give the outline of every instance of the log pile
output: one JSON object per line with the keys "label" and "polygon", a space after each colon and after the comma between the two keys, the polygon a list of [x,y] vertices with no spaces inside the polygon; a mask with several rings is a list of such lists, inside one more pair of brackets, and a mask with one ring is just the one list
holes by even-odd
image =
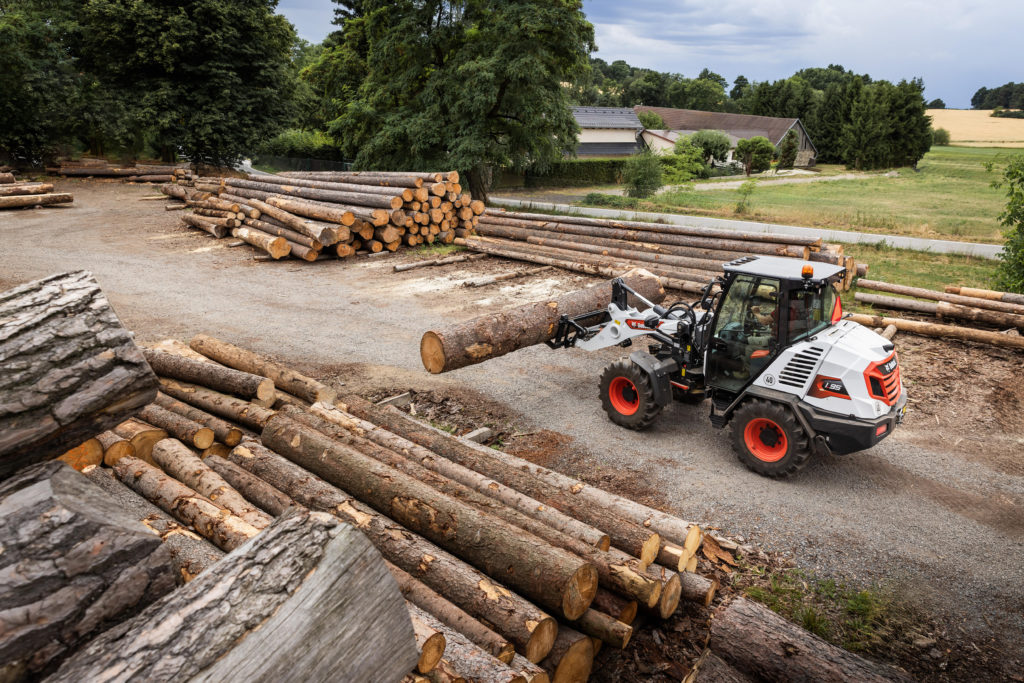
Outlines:
{"label": "log pile", "polygon": [[152,164],[137,164],[130,166],[113,165],[104,159],[85,158],[77,161],[66,160],[56,167],[46,168],[47,172],[66,177],[97,177],[120,178],[123,182],[140,183],[162,183],[171,182],[178,178],[186,178],[191,177],[191,171],[186,170],[183,166],[175,164],[162,165]]}
{"label": "log pile", "polygon": [[29,182],[18,182],[13,172],[2,172],[0,176],[0,209],[29,208],[51,206],[73,202],[73,195],[69,193],[53,193],[54,188],[51,183]]}
{"label": "log pile", "polygon": [[957,339],[1010,348],[1024,349],[1024,295],[950,286],[941,291],[871,280],[859,279],[856,287],[870,291],[854,293],[858,303],[889,310],[904,311],[930,317],[937,322],[856,313],[851,319],[862,324],[877,328],[891,327],[895,330],[926,336]]}
{"label": "log pile", "polygon": [[866,266],[845,255],[842,246],[822,244],[820,239],[675,225],[560,215],[556,216],[518,212],[489,208],[479,219],[476,236],[459,234],[457,243],[475,251],[611,278],[633,268],[644,268],[659,276],[666,287],[698,294],[713,277],[721,274],[721,265],[740,257],[756,254],[790,257],[845,266],[848,272],[842,286],[848,289],[857,273],[866,273]]}
{"label": "log pile", "polygon": [[438,173],[332,172],[273,175],[266,174],[244,178],[179,177],[174,183],[164,185],[161,191],[193,208],[191,213],[181,216],[184,223],[220,238],[230,235],[257,248],[273,261],[289,256],[307,261],[395,251],[401,247],[430,243],[452,243],[459,234],[472,234],[485,206],[462,191],[457,172]]}

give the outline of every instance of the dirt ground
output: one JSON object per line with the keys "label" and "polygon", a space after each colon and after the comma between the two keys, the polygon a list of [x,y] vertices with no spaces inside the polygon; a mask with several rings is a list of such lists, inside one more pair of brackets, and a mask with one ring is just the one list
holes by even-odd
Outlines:
{"label": "dirt ground", "polygon": [[[417,415],[461,431],[487,424],[495,431],[494,445],[710,527],[765,551],[760,567],[794,567],[816,577],[888,591],[905,609],[886,646],[869,653],[901,664],[924,680],[1003,678],[1018,680],[1024,658],[1024,453],[1024,353],[902,335],[895,338],[912,403],[905,425],[869,452],[816,461],[792,480],[776,482],[749,473],[730,451],[729,434],[712,428],[705,407],[670,405],[649,431],[639,434],[620,429],[605,419],[596,393],[599,373],[621,350],[592,353],[531,348],[444,375],[430,376],[420,364],[417,344],[430,327],[579,288],[592,279],[558,270],[477,289],[461,283],[482,274],[523,269],[523,265],[495,258],[394,274],[393,265],[421,258],[409,252],[343,261],[262,263],[254,261],[249,247],[230,248],[202,233],[179,227],[176,213],[164,211],[164,202],[141,200],[155,189],[112,182],[61,180],[57,190],[74,192],[75,204],[67,208],[0,212],[0,289],[68,269],[92,270],[125,324],[144,342],[205,332],[277,358],[348,391],[377,399],[411,390]],[[603,650],[597,660],[599,680],[679,680],[706,630],[706,613],[688,608],[655,628],[641,630],[628,654]],[[763,570],[722,573],[723,592],[743,591]]]}

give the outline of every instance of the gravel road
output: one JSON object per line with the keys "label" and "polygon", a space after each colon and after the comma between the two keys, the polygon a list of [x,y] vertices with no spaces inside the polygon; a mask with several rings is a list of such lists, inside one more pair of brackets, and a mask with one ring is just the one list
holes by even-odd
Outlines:
{"label": "gravel road", "polygon": [[[950,620],[973,639],[1002,635],[1008,655],[1021,656],[1024,638],[1024,430],[1009,431],[971,419],[953,425],[954,433],[1012,458],[1011,466],[997,466],[961,451],[938,427],[949,415],[933,405],[927,419],[910,417],[905,427],[867,453],[815,462],[791,481],[771,481],[746,471],[730,450],[729,434],[710,427],[706,407],[670,406],[650,431],[638,434],[615,427],[603,415],[596,391],[601,368],[622,353],[617,349],[592,354],[535,347],[438,377],[429,376],[419,364],[418,338],[431,326],[580,287],[588,279],[555,271],[517,284],[474,289],[459,287],[460,281],[510,265],[490,260],[395,274],[390,266],[411,256],[393,255],[342,262],[253,262],[247,247],[234,249],[177,226],[177,213],[164,211],[163,202],[138,200],[154,189],[93,181],[59,181],[59,190],[76,193],[70,208],[0,213],[0,290],[62,270],[87,269],[95,274],[124,323],[143,341],[205,332],[273,355],[304,369],[324,371],[358,389],[360,376],[383,378],[397,388],[441,389],[472,402],[480,398],[505,406],[524,428],[551,430],[567,436],[581,457],[571,462],[589,481],[632,482],[632,486],[684,518],[715,526],[768,549],[792,554],[798,565],[849,580],[887,582],[908,598]],[[988,376],[985,381],[1019,383],[1020,355],[1003,376]]]}

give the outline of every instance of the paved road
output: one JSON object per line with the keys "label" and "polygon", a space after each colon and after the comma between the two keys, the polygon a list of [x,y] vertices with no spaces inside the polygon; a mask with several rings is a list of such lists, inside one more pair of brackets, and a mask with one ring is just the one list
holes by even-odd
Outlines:
{"label": "paved road", "polygon": [[[1020,652],[1024,621],[1024,477],[973,463],[946,442],[925,448],[910,442],[911,430],[928,431],[928,424],[912,424],[867,453],[817,462],[792,481],[775,482],[747,472],[729,450],[728,435],[709,426],[705,408],[671,406],[649,432],[638,434],[615,427],[603,416],[597,396],[597,379],[603,366],[620,354],[618,349],[591,354],[534,347],[436,378],[419,367],[418,344],[421,333],[432,326],[579,287],[582,278],[559,273],[508,286],[469,290],[458,283],[495,266],[480,261],[439,271],[390,272],[395,258],[313,263],[253,263],[243,249],[229,249],[203,235],[182,230],[158,202],[136,201],[152,189],[60,180],[58,185],[77,194],[72,208],[0,213],[0,289],[62,270],[84,268],[94,272],[124,323],[146,341],[206,332],[274,356],[304,369],[329,372],[337,383],[370,376],[397,389],[441,387],[468,403],[492,401],[521,416],[523,426],[564,434],[585,456],[578,469],[590,479],[646,491],[683,518],[709,523],[772,549],[793,553],[798,564],[832,576],[893,582],[904,596],[947,615],[949,627],[961,626],[973,637],[988,630],[983,617]],[[1024,443],[994,432],[985,436],[996,450],[1021,453]]]}

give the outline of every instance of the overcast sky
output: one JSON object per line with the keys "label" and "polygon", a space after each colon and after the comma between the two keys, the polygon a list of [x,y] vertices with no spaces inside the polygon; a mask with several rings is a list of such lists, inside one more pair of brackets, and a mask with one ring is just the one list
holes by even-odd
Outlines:
{"label": "overcast sky", "polygon": [[[837,63],[855,71],[890,80],[917,77],[924,78],[927,99],[942,98],[949,107],[969,108],[971,95],[981,86],[992,87],[1024,79],[1021,54],[1024,4],[1021,0],[682,0],[647,0],[641,4],[616,0],[584,0],[584,12],[595,27],[599,57],[609,62],[622,58],[631,65],[695,76],[706,66],[731,81],[741,73],[751,80],[773,80],[790,76],[799,68]],[[319,43],[331,30],[334,4],[328,0],[280,0],[279,9],[295,25],[301,37]]]}

